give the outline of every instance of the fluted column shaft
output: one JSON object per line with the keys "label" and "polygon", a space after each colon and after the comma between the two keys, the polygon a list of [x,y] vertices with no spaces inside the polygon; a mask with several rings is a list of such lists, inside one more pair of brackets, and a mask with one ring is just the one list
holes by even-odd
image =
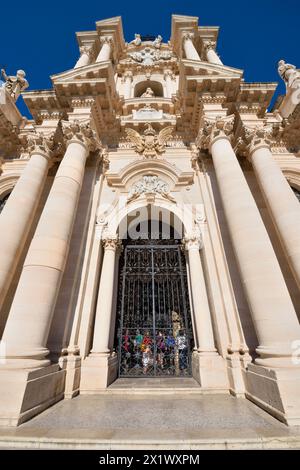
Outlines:
{"label": "fluted column shaft", "polygon": [[199,251],[201,243],[198,237],[186,236],[184,239],[185,248],[188,253],[188,260],[190,276],[191,287],[196,334],[197,338],[197,351],[203,354],[216,354],[216,348],[215,350],[213,331],[211,315],[201,260]]}
{"label": "fluted column shaft", "polygon": [[110,58],[112,50],[112,38],[110,37],[105,37],[101,38],[101,48],[99,53],[96,59],[96,62],[106,61],[110,60]]}
{"label": "fluted column shaft", "polygon": [[47,175],[49,164],[50,152],[37,146],[32,152],[30,159],[21,175],[8,199],[0,216],[1,249],[0,256],[0,309],[4,301],[7,292],[13,277],[33,219],[37,208]]}
{"label": "fluted column shaft", "polygon": [[272,218],[277,230],[289,263],[294,275],[300,289],[300,206],[299,202],[293,193],[279,166],[275,160],[267,143],[261,142],[260,144],[250,147],[250,156],[255,173],[268,208],[269,208]]}
{"label": "fluted column shaft", "polygon": [[92,354],[102,354],[106,355],[110,352],[109,345],[111,324],[112,318],[114,286],[114,279],[116,256],[116,252],[119,246],[119,241],[115,238],[108,238],[103,240],[104,248],[104,255],[99,288],[98,293],[98,297],[95,320]]}
{"label": "fluted column shaft", "polygon": [[229,230],[246,295],[248,300],[259,341],[257,351],[261,358],[255,360],[259,364],[270,366],[278,366],[291,365],[292,341],[300,338],[300,330],[299,323],[274,251],[263,223],[260,214],[231,145],[225,134],[221,132],[211,140],[211,152],[218,184]]}
{"label": "fluted column shaft", "polygon": [[191,33],[185,33],[183,36],[183,46],[185,54],[187,59],[192,60],[196,60],[200,61],[200,58],[198,53],[193,43],[193,34]]}
{"label": "fluted column shaft", "polygon": [[85,168],[85,164],[88,153],[88,145],[74,137],[69,142],[67,149],[56,175],[50,192],[26,257],[18,286],[3,335],[3,339],[6,344],[8,363],[16,367],[38,367],[50,363],[45,357],[48,353],[46,345],[54,308],[62,277],[69,249],[69,245]]}

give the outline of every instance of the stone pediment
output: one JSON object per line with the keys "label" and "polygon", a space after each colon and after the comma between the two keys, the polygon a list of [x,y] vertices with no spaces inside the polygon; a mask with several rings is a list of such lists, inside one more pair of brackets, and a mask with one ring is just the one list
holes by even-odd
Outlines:
{"label": "stone pediment", "polygon": [[68,84],[89,83],[93,83],[100,82],[107,79],[109,77],[113,79],[113,70],[112,66],[110,62],[103,62],[99,63],[95,63],[80,69],[73,69],[51,76],[52,81],[54,86],[55,87],[61,84],[67,85]]}
{"label": "stone pediment", "polygon": [[202,79],[206,79],[212,76],[217,76],[221,78],[231,78],[236,79],[236,78],[240,79],[243,75],[243,70],[223,65],[214,64],[206,62],[193,61],[189,60],[183,60],[182,63],[185,68],[185,72],[188,77],[190,77]]}

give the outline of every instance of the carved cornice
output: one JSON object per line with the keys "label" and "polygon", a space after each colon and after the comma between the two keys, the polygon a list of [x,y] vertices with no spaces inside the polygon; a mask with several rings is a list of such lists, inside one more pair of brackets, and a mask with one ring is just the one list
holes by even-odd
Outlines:
{"label": "carved cornice", "polygon": [[203,248],[203,243],[202,236],[199,230],[195,229],[191,232],[186,234],[184,237],[182,242],[185,250],[189,251],[190,250],[198,250],[198,251]]}
{"label": "carved cornice", "polygon": [[231,116],[211,118],[207,118],[205,117],[201,128],[198,134],[196,141],[196,145],[200,148],[204,149],[208,149],[215,140],[219,138],[226,138],[231,141],[233,134],[234,118],[231,114]]}
{"label": "carved cornice", "polygon": [[95,103],[95,99],[90,97],[84,98],[78,97],[71,99],[71,104],[72,108],[91,108]]}
{"label": "carved cornice", "polygon": [[62,125],[62,129],[63,135],[67,143],[68,144],[72,142],[76,142],[80,143],[86,147],[87,147],[89,151],[95,151],[101,147],[99,140],[97,139],[95,131],[91,127],[89,122],[81,122],[77,120],[72,121],[61,121]]}

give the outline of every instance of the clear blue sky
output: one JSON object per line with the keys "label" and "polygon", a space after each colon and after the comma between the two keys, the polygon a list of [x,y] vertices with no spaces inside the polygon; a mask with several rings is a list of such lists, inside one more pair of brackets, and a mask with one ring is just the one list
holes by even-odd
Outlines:
{"label": "clear blue sky", "polygon": [[[300,67],[300,0],[214,0],[210,1],[192,0],[112,0],[102,1],[83,0],[79,2],[75,0],[51,0],[47,2],[33,0],[2,2],[0,12],[0,66],[6,66],[8,73],[13,74],[19,68],[25,69],[31,89],[42,89],[49,88],[51,84],[49,76],[71,68],[79,56],[75,35],[75,31],[94,30],[96,20],[122,15],[125,40],[131,40],[135,33],[162,35],[165,41],[170,38],[171,13],[199,16],[199,25],[213,25],[220,26],[218,49],[224,64],[243,69],[246,81],[280,81],[277,72],[277,61],[282,58]],[[28,114],[20,97],[18,104],[22,112]],[[281,82],[276,93],[284,93],[284,87]]]}

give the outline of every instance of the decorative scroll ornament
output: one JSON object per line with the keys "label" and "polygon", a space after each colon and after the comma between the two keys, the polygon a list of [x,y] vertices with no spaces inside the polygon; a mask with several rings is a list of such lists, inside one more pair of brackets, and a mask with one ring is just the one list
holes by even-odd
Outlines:
{"label": "decorative scroll ornament", "polygon": [[221,136],[227,137],[231,138],[233,130],[234,122],[234,116],[230,116],[222,117],[218,116],[215,118],[205,118],[202,126],[198,134],[196,141],[196,145],[200,148],[206,149],[209,148],[213,140]]}
{"label": "decorative scroll ornament", "polygon": [[159,154],[163,153],[167,142],[171,137],[174,129],[171,125],[163,129],[157,134],[149,122],[145,125],[147,126],[142,136],[133,129],[129,128],[125,129],[128,140],[132,143],[135,150],[146,158],[155,158]]}
{"label": "decorative scroll ornament", "polygon": [[67,121],[62,121],[62,129],[64,137],[67,141],[76,140],[86,145],[90,151],[94,152],[101,147],[99,140],[97,139],[95,131],[90,126],[89,122],[82,122],[75,120],[71,122]]}
{"label": "decorative scroll ornament", "polygon": [[145,193],[146,196],[158,194],[174,203],[175,199],[170,195],[169,187],[168,184],[164,181],[160,179],[155,175],[144,175],[143,178],[134,184],[129,193],[127,202],[130,202],[136,199]]}

